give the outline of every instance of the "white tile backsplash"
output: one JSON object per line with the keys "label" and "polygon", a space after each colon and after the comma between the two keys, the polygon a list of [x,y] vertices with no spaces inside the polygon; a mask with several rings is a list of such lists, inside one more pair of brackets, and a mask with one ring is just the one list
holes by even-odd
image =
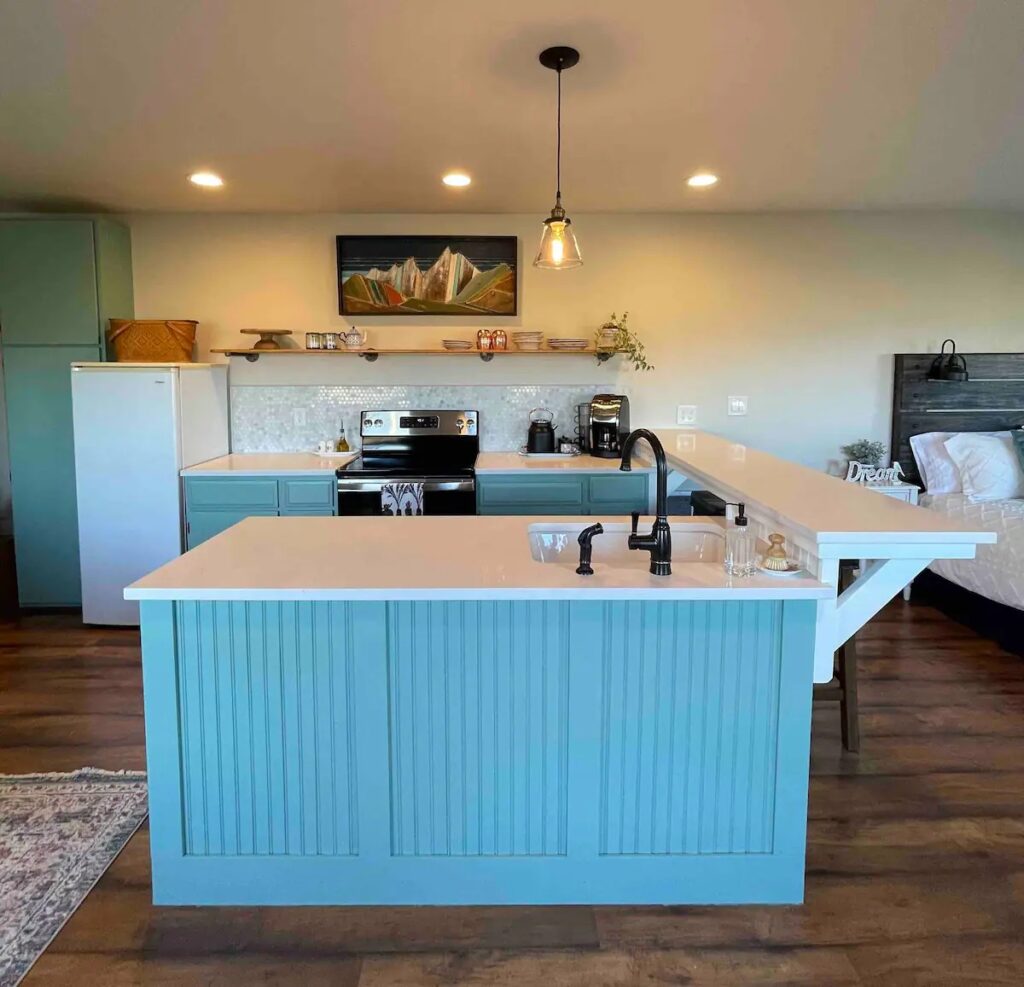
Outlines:
{"label": "white tile backsplash", "polygon": [[[614,385],[597,383],[592,385],[482,385],[478,386],[398,385],[316,385],[232,386],[231,391],[232,451],[241,453],[313,451],[320,439],[335,438],[343,422],[351,445],[358,445],[360,411],[371,409],[432,409],[453,408],[475,410],[479,412],[481,449],[485,451],[514,450],[525,443],[530,409],[544,407],[554,412],[557,435],[574,435],[576,405],[589,401],[594,394],[616,391]],[[301,408],[306,414],[295,414]]]}

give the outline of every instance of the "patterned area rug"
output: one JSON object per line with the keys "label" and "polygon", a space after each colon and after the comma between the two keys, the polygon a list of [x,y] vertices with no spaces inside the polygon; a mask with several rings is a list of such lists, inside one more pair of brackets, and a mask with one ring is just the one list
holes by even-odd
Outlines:
{"label": "patterned area rug", "polygon": [[0,987],[9,987],[18,983],[69,918],[146,817],[148,800],[144,773],[133,772],[109,772],[86,768],[69,774],[0,776]]}

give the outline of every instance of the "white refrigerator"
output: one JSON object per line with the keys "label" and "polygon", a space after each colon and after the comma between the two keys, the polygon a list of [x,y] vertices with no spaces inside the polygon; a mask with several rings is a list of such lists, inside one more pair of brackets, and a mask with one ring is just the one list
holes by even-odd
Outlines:
{"label": "white refrigerator", "polygon": [[138,625],[138,602],[123,600],[124,587],[182,553],[183,508],[180,469],[226,454],[229,448],[227,366],[205,364],[143,364],[83,363],[72,365],[74,447],[81,570],[83,622],[91,624]]}

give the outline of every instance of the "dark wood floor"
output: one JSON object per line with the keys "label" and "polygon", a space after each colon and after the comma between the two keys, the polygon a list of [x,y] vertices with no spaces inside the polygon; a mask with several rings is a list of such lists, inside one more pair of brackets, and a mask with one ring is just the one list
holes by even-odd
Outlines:
{"label": "dark wood floor", "polygon": [[[840,751],[836,708],[823,706],[815,713],[806,906],[721,908],[159,909],[149,905],[147,832],[139,832],[30,973],[26,984],[222,984],[443,985],[807,984],[960,985],[1024,983],[1024,663],[929,610],[896,602],[860,635],[863,752],[853,757]],[[82,628],[72,617],[36,617],[0,624],[0,772],[63,770],[88,765],[120,769],[144,767],[137,634]]]}

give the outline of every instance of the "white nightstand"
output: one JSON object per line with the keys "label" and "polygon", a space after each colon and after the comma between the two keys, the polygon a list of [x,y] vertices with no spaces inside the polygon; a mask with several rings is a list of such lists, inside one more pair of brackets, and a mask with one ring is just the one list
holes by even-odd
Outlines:
{"label": "white nightstand", "polygon": [[861,484],[865,489],[904,501],[917,506],[920,489],[917,485],[900,481],[893,484]]}
{"label": "white nightstand", "polygon": [[[917,485],[900,481],[892,484],[861,484],[865,489],[906,502],[917,506],[920,489]],[[903,588],[903,599],[909,602],[912,583]],[[861,559],[859,564],[861,572],[865,571],[867,560]]]}

